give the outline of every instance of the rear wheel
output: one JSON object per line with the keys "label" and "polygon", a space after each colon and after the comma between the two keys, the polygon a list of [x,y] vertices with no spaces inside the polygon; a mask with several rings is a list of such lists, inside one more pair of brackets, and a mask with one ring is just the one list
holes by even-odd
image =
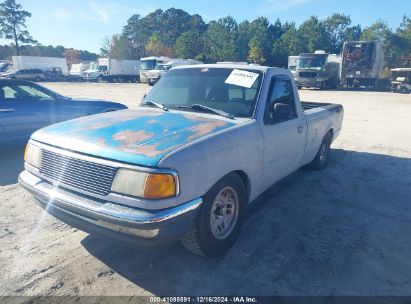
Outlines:
{"label": "rear wheel", "polygon": [[305,168],[309,170],[318,170],[323,169],[326,165],[328,161],[330,148],[332,137],[331,132],[328,132],[324,137],[319,149],[313,161],[306,165]]}
{"label": "rear wheel", "polygon": [[231,248],[240,233],[246,214],[247,202],[247,196],[243,182],[237,174],[231,173],[215,184],[207,193],[204,197],[202,206],[197,220],[193,227],[184,235],[181,241],[185,248],[195,254],[212,257],[221,255]]}
{"label": "rear wheel", "polygon": [[35,77],[34,81],[36,82],[40,82],[41,80],[41,78],[37,76],[38,77]]}

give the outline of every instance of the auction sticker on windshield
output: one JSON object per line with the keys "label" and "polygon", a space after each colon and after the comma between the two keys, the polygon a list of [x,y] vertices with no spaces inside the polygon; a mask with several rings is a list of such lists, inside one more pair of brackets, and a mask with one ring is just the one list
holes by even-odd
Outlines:
{"label": "auction sticker on windshield", "polygon": [[237,69],[233,69],[233,70],[228,77],[225,82],[225,83],[250,88],[258,77],[260,75],[257,73],[255,73],[247,71]]}

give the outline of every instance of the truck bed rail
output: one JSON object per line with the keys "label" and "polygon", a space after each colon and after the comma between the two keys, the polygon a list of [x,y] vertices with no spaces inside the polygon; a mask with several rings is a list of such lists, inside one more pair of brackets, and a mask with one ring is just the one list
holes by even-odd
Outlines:
{"label": "truck bed rail", "polygon": [[301,105],[304,111],[307,111],[312,109],[321,107],[326,109],[329,110],[339,110],[343,107],[339,104],[327,103],[325,103],[309,102],[301,101]]}

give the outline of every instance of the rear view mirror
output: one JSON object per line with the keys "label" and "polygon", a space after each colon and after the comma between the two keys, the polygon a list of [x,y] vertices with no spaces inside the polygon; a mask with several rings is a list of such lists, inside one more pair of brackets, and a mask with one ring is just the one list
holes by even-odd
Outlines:
{"label": "rear view mirror", "polygon": [[288,104],[280,103],[275,103],[274,106],[274,122],[278,122],[282,121],[289,120],[291,115],[291,108]]}

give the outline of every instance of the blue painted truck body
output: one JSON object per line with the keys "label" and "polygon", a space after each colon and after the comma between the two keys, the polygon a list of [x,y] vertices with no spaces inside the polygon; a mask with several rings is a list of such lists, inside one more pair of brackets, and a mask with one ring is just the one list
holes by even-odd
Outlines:
{"label": "blue painted truck body", "polygon": [[[248,65],[249,66],[225,64],[174,68],[183,72],[191,68],[204,69],[245,69],[259,73],[260,84],[254,111],[250,117],[236,117],[232,119],[207,113],[188,112],[178,108],[167,110],[142,106],[135,110],[126,110],[67,121],[41,129],[32,135],[30,143],[65,160],[70,166],[78,160],[95,171],[93,164],[104,166],[103,170],[126,168],[150,172],[172,172],[177,178],[178,190],[176,195],[165,199],[148,199],[112,193],[100,194],[91,192],[78,180],[51,178],[43,173],[41,168],[35,168],[27,164],[19,179],[21,185],[32,193],[38,202],[49,212],[65,221],[86,231],[97,231],[145,244],[162,243],[179,239],[193,224],[202,205],[203,197],[215,183],[228,174],[234,172],[241,176],[248,196],[247,201],[251,202],[276,182],[314,159],[326,134],[330,134],[333,141],[340,133],[344,109],[340,105],[308,103],[300,102],[297,88],[289,71],[282,69]],[[290,81],[295,109],[294,118],[276,124],[265,124],[266,103],[273,83],[279,76]]]}

